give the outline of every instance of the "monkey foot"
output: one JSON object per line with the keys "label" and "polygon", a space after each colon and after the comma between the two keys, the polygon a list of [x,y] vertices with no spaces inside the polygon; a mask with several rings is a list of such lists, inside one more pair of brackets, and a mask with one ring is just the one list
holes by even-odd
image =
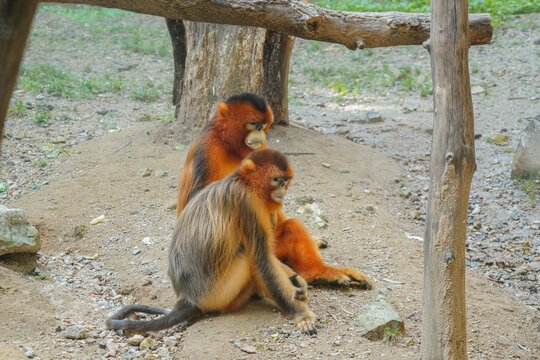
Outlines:
{"label": "monkey foot", "polygon": [[317,236],[318,237],[313,236],[315,237],[312,237],[314,242],[317,246],[318,248],[323,249],[328,247],[329,245],[327,240],[325,237],[321,237]]}
{"label": "monkey foot", "polygon": [[294,317],[293,321],[298,329],[304,333],[308,335],[312,335],[317,333],[317,329],[315,326],[317,320],[315,314],[309,310],[297,315]]}
{"label": "monkey foot", "polygon": [[346,268],[330,268],[326,272],[314,277],[309,283],[313,285],[328,285],[332,286],[355,287],[367,290],[371,289],[373,285],[372,281],[359,271],[354,270]]}

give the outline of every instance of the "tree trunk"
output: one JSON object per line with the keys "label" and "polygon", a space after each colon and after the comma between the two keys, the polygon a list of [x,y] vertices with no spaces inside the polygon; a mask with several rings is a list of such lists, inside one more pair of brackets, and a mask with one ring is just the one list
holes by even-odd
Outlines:
{"label": "tree trunk", "polygon": [[229,26],[204,23],[185,22],[169,19],[167,23],[173,44],[175,71],[173,102],[176,106],[176,116],[180,123],[200,127],[207,123],[215,112],[215,104],[234,94],[247,91],[263,95],[274,112],[276,123],[288,123],[287,102],[288,65],[294,39],[288,36],[273,31],[249,27]]}
{"label": "tree trunk", "polygon": [[[213,1],[163,0],[43,0],[47,2],[76,3],[122,9],[128,11],[160,16],[167,18],[200,22],[260,27],[302,38],[342,44],[351,49],[421,44],[429,37],[430,27],[430,14],[389,12],[373,13],[345,12],[325,9],[306,2],[294,0],[235,0]],[[491,42],[492,32],[489,14],[472,14],[470,18],[470,41],[473,46]]]}
{"label": "tree trunk", "polygon": [[424,296],[422,353],[424,359],[467,359],[466,336],[465,280],[465,254],[466,226],[469,192],[473,174],[476,168],[474,146],[474,120],[471,97],[468,64],[469,37],[467,0],[431,0],[432,28],[430,40],[426,45],[430,51],[434,94],[434,124],[431,157],[431,176],[429,200],[425,230],[424,257]]}
{"label": "tree trunk", "polygon": [[0,145],[2,140],[3,127],[8,109],[12,93],[15,86],[20,65],[33,18],[37,5],[37,1],[4,0],[0,0]]}

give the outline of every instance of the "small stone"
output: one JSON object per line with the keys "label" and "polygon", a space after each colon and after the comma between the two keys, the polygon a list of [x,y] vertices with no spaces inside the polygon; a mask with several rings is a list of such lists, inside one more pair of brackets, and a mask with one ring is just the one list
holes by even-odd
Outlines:
{"label": "small stone", "polygon": [[331,166],[331,164],[327,163],[322,163],[322,166],[326,168],[330,168]]}
{"label": "small stone", "polygon": [[480,94],[484,93],[485,89],[481,86],[477,85],[478,86],[472,86],[471,89],[471,93],[474,94]]}
{"label": "small stone", "polygon": [[527,276],[527,279],[530,281],[536,281],[537,277],[536,274],[531,272],[531,274],[530,272]]}
{"label": "small stone", "polygon": [[132,346],[139,346],[144,339],[144,336],[137,334],[127,339],[127,343]]}
{"label": "small stone", "polygon": [[36,100],[43,100],[44,98],[45,97],[41,94],[39,94],[35,96]]}
{"label": "small stone", "polygon": [[64,337],[68,339],[78,340],[87,338],[86,330],[84,327],[77,325],[73,325],[68,327],[67,327],[64,332]]}
{"label": "small stone", "polygon": [[67,258],[64,258],[63,262],[67,265],[73,265],[73,260],[69,257],[65,257]]}
{"label": "small stone", "polygon": [[142,252],[141,251],[140,249],[134,249],[133,251],[132,249],[132,253],[133,255],[137,255]]}
{"label": "small stone", "polygon": [[83,238],[86,233],[88,232],[88,228],[86,225],[80,224],[78,225],[76,225],[74,229],[74,235],[79,238]]}
{"label": "small stone", "polygon": [[169,176],[168,175],[168,172],[164,170],[158,170],[155,172],[155,176],[160,178],[165,177]]}
{"label": "small stone", "polygon": [[90,223],[92,225],[94,225],[105,222],[105,215],[103,214],[91,220]]}
{"label": "small stone", "polygon": [[67,142],[65,138],[61,136],[59,136],[57,137],[51,141],[54,144],[63,144]]}
{"label": "small stone", "polygon": [[143,350],[151,348],[155,343],[153,342],[155,341],[150,338],[145,338],[144,341],[143,339],[139,345],[139,349]]}
{"label": "small stone", "polygon": [[375,207],[371,205],[367,205],[365,209],[370,212],[375,212]]}
{"label": "small stone", "polygon": [[308,195],[302,195],[304,196],[300,196],[296,197],[295,201],[299,204],[303,205],[310,204],[314,203],[315,201],[313,197]]}
{"label": "small stone", "polygon": [[505,135],[496,133],[492,135],[485,141],[493,143],[500,146],[507,145],[510,138],[508,135]]}
{"label": "small stone", "polygon": [[97,112],[98,115],[106,115],[109,111],[105,109],[98,109]]}
{"label": "small stone", "polygon": [[166,205],[166,209],[170,211],[172,211],[176,210],[177,206],[177,202],[176,201],[172,201],[170,202]]}
{"label": "small stone", "polygon": [[164,337],[163,341],[166,346],[171,347],[175,346],[177,344],[178,340],[176,337],[172,336],[170,337]]}
{"label": "small stone", "polygon": [[55,328],[55,332],[61,332],[63,329],[61,325],[57,325]]}
{"label": "small stone", "polygon": [[143,168],[145,169],[140,169],[137,173],[138,176],[143,177],[147,177],[151,175],[153,170],[149,168]]}
{"label": "small stone", "polygon": [[28,358],[34,358],[36,354],[34,350],[33,349],[29,349],[25,354]]}
{"label": "small stone", "polygon": [[240,345],[240,350],[249,354],[253,354],[257,353],[257,349],[253,346],[249,345],[242,345],[241,347]]}

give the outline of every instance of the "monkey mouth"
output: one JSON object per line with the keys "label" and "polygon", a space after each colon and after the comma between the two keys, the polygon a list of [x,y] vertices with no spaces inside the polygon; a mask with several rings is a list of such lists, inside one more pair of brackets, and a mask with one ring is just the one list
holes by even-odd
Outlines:
{"label": "monkey mouth", "polygon": [[246,144],[248,147],[254,150],[260,149],[263,143],[264,142],[257,141],[251,142],[253,141],[247,141]]}
{"label": "monkey mouth", "polygon": [[279,203],[283,203],[285,196],[286,195],[273,195],[272,197],[275,202]]}

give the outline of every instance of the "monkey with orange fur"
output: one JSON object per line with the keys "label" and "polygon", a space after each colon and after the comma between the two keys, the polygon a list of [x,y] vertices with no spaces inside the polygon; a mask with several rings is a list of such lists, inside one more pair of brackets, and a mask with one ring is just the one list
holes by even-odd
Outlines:
{"label": "monkey with orange fur", "polygon": [[[189,150],[184,169],[180,179],[177,211],[179,216],[189,200],[205,186],[230,174],[248,154],[255,150],[265,148],[266,132],[273,121],[272,111],[263,98],[252,93],[242,93],[231,97],[219,105],[213,120],[207,125]],[[296,219],[288,219],[281,210],[272,214],[272,221],[275,228],[275,255],[311,284],[325,284],[358,287],[368,289],[372,288],[372,281],[361,272],[348,268],[335,268],[325,264],[313,239],[303,224]]]}
{"label": "monkey with orange fur", "polygon": [[[285,313],[291,316],[297,328],[307,334],[316,334],[316,317],[307,306],[307,283],[274,256],[274,233],[269,214],[280,210],[293,173],[285,156],[274,150],[265,149],[250,154],[235,172],[223,179],[207,186],[191,199],[177,221],[169,253],[169,276],[178,300],[172,310],[135,304],[124,307],[106,321],[108,329],[130,329],[138,331],[156,331],[199,318],[204,314],[233,311],[243,305],[255,294],[272,299]],[[163,315],[149,321],[125,319],[129,315],[138,312]]]}

